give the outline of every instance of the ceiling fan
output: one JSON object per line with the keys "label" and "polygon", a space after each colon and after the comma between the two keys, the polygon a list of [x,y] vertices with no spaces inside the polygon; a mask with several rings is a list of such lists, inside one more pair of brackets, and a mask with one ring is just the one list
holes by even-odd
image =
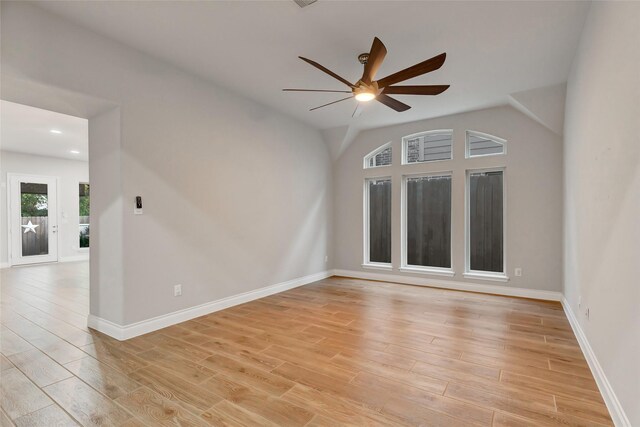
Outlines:
{"label": "ceiling fan", "polygon": [[[389,96],[390,95],[437,95],[448,89],[449,85],[394,86],[394,84],[425,74],[438,69],[442,66],[446,58],[446,52],[378,80],[374,80],[377,71],[385,58],[387,51],[383,43],[375,36],[370,52],[359,55],[358,59],[364,66],[363,76],[354,84],[314,61],[300,56],[299,58],[317,68],[348,86],[351,90],[300,89],[283,89],[283,91],[312,92],[350,93],[350,96],[310,109],[311,111],[353,98],[361,102],[367,102],[374,99],[398,112],[406,111],[412,107]],[[360,103],[353,115],[354,117],[359,110]]]}

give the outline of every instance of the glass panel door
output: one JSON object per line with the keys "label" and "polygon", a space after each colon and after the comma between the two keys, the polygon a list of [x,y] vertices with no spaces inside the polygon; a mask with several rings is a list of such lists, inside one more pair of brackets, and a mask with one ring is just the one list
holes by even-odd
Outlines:
{"label": "glass panel door", "polygon": [[49,251],[48,226],[48,189],[46,184],[20,182],[21,211],[21,224],[22,230],[21,249],[22,257],[42,255],[48,255]]}
{"label": "glass panel door", "polygon": [[57,223],[56,200],[56,178],[12,175],[10,179],[10,196],[11,202],[10,207],[11,225],[10,230],[12,238],[11,253],[11,265],[57,261]]}

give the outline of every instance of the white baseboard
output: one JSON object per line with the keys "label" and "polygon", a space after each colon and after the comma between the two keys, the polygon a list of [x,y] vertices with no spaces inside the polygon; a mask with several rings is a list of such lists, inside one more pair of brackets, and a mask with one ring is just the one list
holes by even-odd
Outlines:
{"label": "white baseboard", "polygon": [[59,258],[58,262],[69,262],[86,261],[90,259],[90,257],[89,253],[85,253],[83,254],[76,255],[72,256],[60,257]]}
{"label": "white baseboard", "polygon": [[379,273],[337,269],[333,271],[334,275],[361,279],[381,281],[447,289],[501,295],[544,300],[561,301],[563,297],[561,292],[510,287],[506,285],[494,285],[426,278]]}
{"label": "white baseboard", "polygon": [[119,340],[125,340],[205,315],[231,307],[291,289],[333,276],[331,271],[324,271],[319,273],[305,276],[229,297],[188,308],[127,325],[119,325],[110,321],[92,315],[88,316],[88,326]]}
{"label": "white baseboard", "polygon": [[563,297],[561,302],[570,324],[581,348],[609,411],[615,426],[624,427],[631,427],[631,424],[622,407],[597,358],[568,301]]}
{"label": "white baseboard", "polygon": [[[63,257],[59,257],[58,262],[62,263],[66,262],[70,262],[87,261],[91,258],[89,252],[78,255]],[[0,269],[10,268],[12,266],[7,262],[0,262]],[[21,266],[39,265],[40,263],[36,263],[34,264],[26,264]]]}

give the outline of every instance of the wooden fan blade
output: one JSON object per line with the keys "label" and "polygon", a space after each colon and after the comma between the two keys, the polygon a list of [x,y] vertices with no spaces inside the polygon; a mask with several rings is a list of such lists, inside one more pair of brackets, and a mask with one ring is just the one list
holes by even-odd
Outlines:
{"label": "wooden fan blade", "polygon": [[353,89],[354,85],[325,67],[312,60],[299,56],[299,58],[313,66],[328,74],[338,80],[350,87]]}
{"label": "wooden fan blade", "polygon": [[353,97],[354,96],[351,96],[341,99],[316,107],[310,109],[309,111],[317,110],[317,109],[331,105],[336,103],[341,102],[345,100],[352,99]]}
{"label": "wooden fan blade", "polygon": [[381,65],[387,53],[386,47],[384,45],[377,37],[375,37],[368,57],[367,62],[364,67],[364,71],[361,80],[367,84],[371,84],[374,78],[377,71]]}
{"label": "wooden fan blade", "polygon": [[305,92],[319,92],[340,93],[352,93],[351,91],[343,90],[326,90],[306,89],[283,89],[283,91]]}
{"label": "wooden fan blade", "polygon": [[383,88],[424,74],[438,69],[442,66],[446,58],[446,52],[415,65],[390,75],[377,81],[379,88]]}
{"label": "wooden fan blade", "polygon": [[410,106],[390,97],[383,93],[380,93],[375,99],[380,102],[398,112],[402,112],[407,110],[411,108]]}
{"label": "wooden fan blade", "polygon": [[423,86],[388,86],[382,91],[386,94],[416,95],[437,95],[445,91],[451,86],[447,85],[425,85]]}

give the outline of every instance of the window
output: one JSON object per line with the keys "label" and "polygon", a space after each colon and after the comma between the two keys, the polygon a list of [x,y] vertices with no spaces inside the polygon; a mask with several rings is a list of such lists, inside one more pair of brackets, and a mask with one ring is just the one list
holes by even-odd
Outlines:
{"label": "window", "polygon": [[391,142],[388,142],[367,155],[364,160],[364,169],[384,166],[388,166],[392,164],[392,151]]}
{"label": "window", "polygon": [[505,140],[491,135],[473,131],[467,131],[466,136],[466,154],[467,158],[483,156],[498,155],[505,154],[505,146],[506,142]]}
{"label": "window", "polygon": [[44,255],[49,254],[49,198],[49,189],[47,184],[39,183],[20,182],[20,198],[21,206],[20,211],[21,223],[22,257]]}
{"label": "window", "polygon": [[370,266],[378,266],[382,268],[391,268],[391,178],[375,178],[365,180],[365,245],[364,264]]}
{"label": "window", "polygon": [[90,205],[90,192],[88,183],[80,183],[79,186],[79,248],[88,248],[90,237],[89,233],[90,229],[90,215],[89,211]]}
{"label": "window", "polygon": [[403,224],[403,270],[415,270],[452,275],[451,266],[451,208],[452,180],[451,173],[446,174],[414,176],[404,177],[403,190],[404,211]]}
{"label": "window", "polygon": [[408,164],[422,162],[426,162],[452,159],[452,130],[434,130],[404,137],[403,140],[403,154],[404,152],[403,164]]}
{"label": "window", "polygon": [[467,272],[470,276],[474,275],[488,277],[506,278],[505,273],[504,248],[504,219],[505,215],[504,204],[504,170],[467,171]]}

